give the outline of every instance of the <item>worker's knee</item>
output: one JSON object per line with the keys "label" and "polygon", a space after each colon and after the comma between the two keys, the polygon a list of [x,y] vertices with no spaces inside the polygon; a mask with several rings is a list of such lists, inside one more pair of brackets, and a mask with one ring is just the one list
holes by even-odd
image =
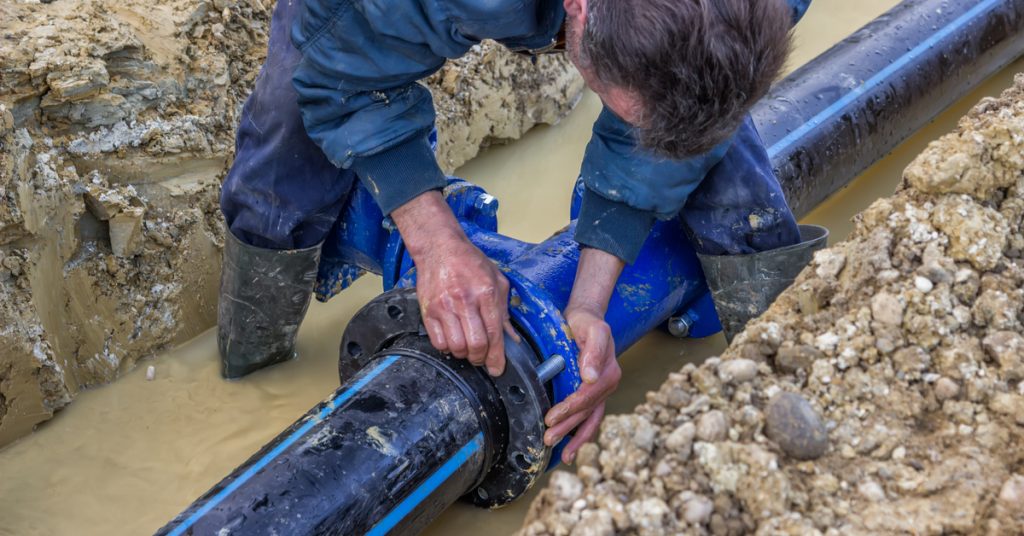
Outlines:
{"label": "worker's knee", "polygon": [[749,116],[735,136],[733,144],[720,163],[710,170],[708,175],[690,197],[682,212],[682,217],[697,250],[702,253],[714,255],[753,253],[799,243],[799,232],[796,221],[787,203],[781,187],[773,171],[771,161]]}

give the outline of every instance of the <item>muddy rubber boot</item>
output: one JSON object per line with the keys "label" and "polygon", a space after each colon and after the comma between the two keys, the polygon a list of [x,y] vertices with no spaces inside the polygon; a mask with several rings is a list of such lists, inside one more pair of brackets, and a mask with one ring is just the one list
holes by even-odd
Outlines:
{"label": "muddy rubber boot", "polygon": [[218,310],[218,345],[222,361],[222,375],[229,379],[239,378],[259,369],[293,358],[297,332],[308,307],[317,275],[320,252],[320,245],[300,250],[273,250],[246,245],[227,231],[222,270]]}
{"label": "muddy rubber boot", "polygon": [[759,253],[739,255],[698,255],[728,343],[743,330],[748,321],[762,314],[781,293],[792,284],[796,277],[811,260],[815,252],[827,245],[828,229],[813,225],[800,225],[801,243]]}

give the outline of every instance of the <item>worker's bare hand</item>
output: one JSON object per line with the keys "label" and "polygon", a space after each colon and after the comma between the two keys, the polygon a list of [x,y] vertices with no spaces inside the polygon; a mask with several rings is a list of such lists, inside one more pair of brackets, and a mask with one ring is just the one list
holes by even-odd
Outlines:
{"label": "worker's bare hand", "polygon": [[512,331],[508,310],[509,283],[497,267],[471,243],[464,239],[440,247],[421,264],[417,264],[417,291],[421,306],[424,324],[434,347],[460,358],[467,358],[475,365],[485,365],[492,376],[499,376],[504,372],[505,361],[503,331]]}
{"label": "worker's bare hand", "polygon": [[621,370],[615,358],[615,345],[609,326],[598,312],[585,309],[566,309],[565,316],[580,350],[579,363],[583,382],[579,390],[549,411],[545,419],[548,429],[544,437],[545,444],[553,446],[574,429],[578,428],[573,438],[563,450],[562,459],[564,463],[572,463],[580,447],[593,439],[597,432],[605,411],[605,399],[615,391],[621,378]]}
{"label": "worker's bare hand", "polygon": [[417,266],[417,292],[424,325],[433,346],[458,358],[466,358],[475,365],[485,366],[492,376],[502,375],[505,364],[503,331],[516,338],[509,319],[508,306],[509,283],[498,267],[467,239],[439,192],[428,192],[396,210],[392,215]]}

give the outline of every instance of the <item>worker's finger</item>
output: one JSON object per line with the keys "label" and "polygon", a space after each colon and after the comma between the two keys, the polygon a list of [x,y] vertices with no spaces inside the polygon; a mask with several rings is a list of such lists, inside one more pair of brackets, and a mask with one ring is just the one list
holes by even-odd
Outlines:
{"label": "worker's finger", "polygon": [[449,353],[458,358],[466,358],[468,354],[467,352],[466,341],[463,332],[462,325],[458,318],[453,313],[443,312],[438,315],[441,323],[444,329],[444,334],[447,344]]}
{"label": "worker's finger", "polygon": [[570,433],[590,415],[590,411],[581,411],[568,416],[565,420],[561,421],[555,425],[548,428],[544,435],[544,443],[549,446],[554,446],[564,437]]}
{"label": "worker's finger", "polygon": [[574,460],[579,449],[585,444],[593,440],[597,433],[605,411],[605,403],[600,403],[579,427],[573,437],[563,450],[562,457],[562,461],[567,464],[571,464]]}
{"label": "worker's finger", "polygon": [[622,374],[617,364],[613,362],[595,384],[584,384],[573,394],[550,410],[546,416],[545,423],[551,428],[572,415],[596,406],[615,390]]}
{"label": "worker's finger", "polygon": [[493,378],[503,374],[505,365],[503,330],[502,324],[505,314],[502,310],[505,305],[492,302],[490,303],[482,304],[480,312],[484,322],[488,341],[486,364],[488,372]]}
{"label": "worker's finger", "polygon": [[612,341],[606,325],[602,323],[590,327],[589,332],[581,349],[579,360],[582,381],[593,384],[598,381],[601,369],[603,370]]}
{"label": "worker's finger", "polygon": [[444,334],[444,330],[440,322],[433,318],[425,317],[423,321],[426,330],[432,345],[436,349],[441,352],[448,352],[448,345]]}
{"label": "worker's finger", "polygon": [[484,365],[486,359],[488,347],[488,340],[487,333],[480,315],[480,310],[476,307],[460,308],[458,314],[466,340],[467,356],[471,363],[478,366]]}

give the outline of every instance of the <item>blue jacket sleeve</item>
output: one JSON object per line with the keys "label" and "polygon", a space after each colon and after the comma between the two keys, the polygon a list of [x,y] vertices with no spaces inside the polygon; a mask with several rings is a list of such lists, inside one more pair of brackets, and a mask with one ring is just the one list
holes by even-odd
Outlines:
{"label": "blue jacket sleeve", "polygon": [[386,214],[424,191],[444,187],[445,180],[427,140],[436,115],[429,91],[416,82],[440,69],[446,59],[460,57],[483,38],[505,39],[528,45],[550,41],[562,19],[562,11],[538,8],[537,3],[554,4],[543,0],[495,0],[484,2],[472,0],[305,0],[303,11],[293,27],[292,40],[303,56],[293,75],[303,121],[309,135],[336,166],[354,170]]}
{"label": "blue jacket sleeve", "polygon": [[[680,210],[711,168],[722,160],[733,140],[727,140],[704,155],[685,160],[675,161],[654,156],[640,149],[630,126],[605,107],[595,124],[592,138],[586,150],[581,172],[586,188],[584,192],[575,235],[578,243],[614,254],[628,263],[635,260],[656,218],[669,219]],[[812,0],[786,0],[792,9],[794,24],[804,16]]]}
{"label": "blue jacket sleeve", "polygon": [[683,160],[671,160],[651,154],[638,146],[633,128],[605,107],[595,123],[592,137],[587,147],[581,169],[581,176],[586,186],[575,235],[576,240],[582,245],[607,251],[630,263],[634,261],[656,218],[668,219],[676,215],[710,169],[721,160],[731,144],[730,138],[703,155]]}
{"label": "blue jacket sleeve", "polygon": [[787,0],[793,12],[793,23],[796,24],[805,14],[813,0]]}

